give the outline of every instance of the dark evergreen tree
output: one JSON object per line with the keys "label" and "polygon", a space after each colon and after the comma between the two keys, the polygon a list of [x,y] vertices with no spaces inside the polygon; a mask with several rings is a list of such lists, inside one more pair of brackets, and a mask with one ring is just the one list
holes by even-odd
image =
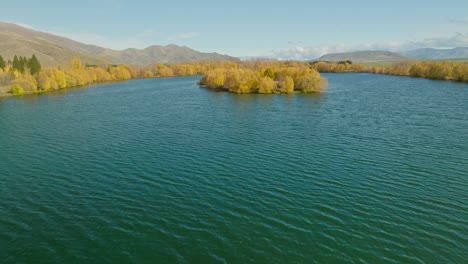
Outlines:
{"label": "dark evergreen tree", "polygon": [[0,69],[5,70],[3,69],[7,66],[6,65],[5,61],[1,55],[0,56]]}
{"label": "dark evergreen tree", "polygon": [[12,68],[13,70],[17,70],[20,71],[20,62],[17,56],[18,55],[15,55],[12,63]]}
{"label": "dark evergreen tree", "polygon": [[19,63],[20,67],[19,70],[22,74],[23,72],[24,74],[25,68],[27,65],[27,61],[26,57],[20,56],[19,59]]}
{"label": "dark evergreen tree", "polygon": [[33,54],[31,58],[28,60],[27,65],[32,75],[39,73],[41,69],[41,65],[39,61],[35,55]]}

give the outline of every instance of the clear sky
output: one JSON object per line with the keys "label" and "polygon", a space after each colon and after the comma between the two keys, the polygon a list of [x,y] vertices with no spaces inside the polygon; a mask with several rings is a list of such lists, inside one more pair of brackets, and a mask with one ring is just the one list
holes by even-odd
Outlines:
{"label": "clear sky", "polygon": [[122,49],[130,47],[142,48],[155,44],[163,45],[172,43],[187,46],[204,52],[216,52],[237,56],[270,56],[292,59],[310,59],[329,52],[376,49],[403,50],[421,47],[445,47],[468,46],[468,0],[423,1],[417,0],[407,0],[371,1],[365,0],[343,1],[282,0],[256,1],[233,0],[204,1],[168,0],[164,1],[88,0],[74,1],[54,0],[22,1],[2,1],[0,9],[0,20],[28,26],[38,30],[59,34],[79,41],[115,49]]}

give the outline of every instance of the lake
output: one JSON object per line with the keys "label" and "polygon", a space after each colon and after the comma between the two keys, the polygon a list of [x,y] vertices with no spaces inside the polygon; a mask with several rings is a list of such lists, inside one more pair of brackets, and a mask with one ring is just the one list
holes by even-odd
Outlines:
{"label": "lake", "polygon": [[212,92],[196,85],[198,77],[148,79],[106,84],[48,94],[0,99],[0,263],[353,263],[466,263],[468,243],[468,84],[369,74],[322,74],[330,81],[329,89],[322,94],[294,95],[241,95]]}

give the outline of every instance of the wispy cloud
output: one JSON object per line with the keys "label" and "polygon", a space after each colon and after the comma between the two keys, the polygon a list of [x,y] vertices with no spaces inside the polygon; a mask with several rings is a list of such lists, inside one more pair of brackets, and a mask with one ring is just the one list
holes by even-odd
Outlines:
{"label": "wispy cloud", "polygon": [[392,41],[384,42],[364,43],[353,45],[334,45],[312,46],[307,47],[299,46],[289,47],[284,49],[274,50],[270,51],[270,56],[285,60],[287,59],[302,60],[308,60],[317,58],[328,53],[334,53],[355,51],[362,50],[381,50],[398,51],[409,50],[419,48],[426,48],[430,47],[435,48],[447,48],[468,46],[468,32],[465,33],[457,32],[448,37],[437,37],[411,41]]}
{"label": "wispy cloud", "polygon": [[468,25],[468,18],[459,18],[449,17],[448,19],[449,23],[453,24]]}
{"label": "wispy cloud", "polygon": [[291,45],[303,45],[306,43],[303,41],[288,41],[288,44]]}
{"label": "wispy cloud", "polygon": [[173,35],[168,37],[167,40],[172,41],[185,39],[189,39],[194,38],[200,36],[200,33],[198,32],[184,32],[186,33],[181,33]]}
{"label": "wispy cloud", "polygon": [[457,47],[468,46],[468,32],[463,33],[461,32],[457,32],[452,35],[453,36],[445,37],[441,37],[427,38],[423,40],[420,41],[410,42],[407,43],[407,46],[411,48],[418,47],[425,47],[444,48]]}

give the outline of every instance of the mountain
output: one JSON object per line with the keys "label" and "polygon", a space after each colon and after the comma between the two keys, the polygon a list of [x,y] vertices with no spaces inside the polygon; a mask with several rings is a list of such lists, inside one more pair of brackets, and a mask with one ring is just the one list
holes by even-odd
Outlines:
{"label": "mountain", "polygon": [[353,62],[361,63],[366,62],[375,62],[392,61],[396,61],[407,60],[408,58],[399,54],[393,52],[385,51],[355,51],[357,52],[336,53],[332,53],[324,55],[315,60],[318,61],[344,61],[349,60]]}
{"label": "mountain", "polygon": [[66,65],[76,56],[80,58],[84,63],[95,64],[121,63],[134,64],[167,63],[174,63],[200,61],[210,61],[237,60],[237,58],[216,53],[205,53],[194,50],[187,47],[174,45],[160,46],[156,45],[143,49],[135,49],[115,50],[82,43],[63,37],[22,27],[11,23],[0,22],[0,54],[6,59],[13,58],[14,55],[31,57],[34,53],[44,66],[49,66]]}
{"label": "mountain", "polygon": [[69,39],[42,32],[29,29],[13,24],[0,22],[0,55],[6,59],[12,59],[14,55],[30,57],[34,53],[43,65],[50,66],[64,65],[68,63],[76,56],[91,64],[97,64],[105,62],[102,58],[95,58],[91,55],[85,53],[85,49],[80,50],[80,47],[87,45]]}
{"label": "mountain", "polygon": [[468,47],[457,47],[459,48],[447,49],[442,49],[426,48],[404,51],[399,52],[399,54],[406,56],[411,57],[422,59],[445,59],[464,58],[468,58]]}
{"label": "mountain", "polygon": [[142,49],[134,49],[132,48],[119,51],[108,49],[101,50],[95,49],[89,53],[93,54],[93,55],[107,59],[115,63],[140,64],[148,64],[156,62],[165,63],[175,63],[199,61],[214,61],[233,60],[237,60],[236,58],[225,55],[221,55],[217,53],[203,53],[184,46],[180,46],[172,44],[165,46],[155,45]]}

